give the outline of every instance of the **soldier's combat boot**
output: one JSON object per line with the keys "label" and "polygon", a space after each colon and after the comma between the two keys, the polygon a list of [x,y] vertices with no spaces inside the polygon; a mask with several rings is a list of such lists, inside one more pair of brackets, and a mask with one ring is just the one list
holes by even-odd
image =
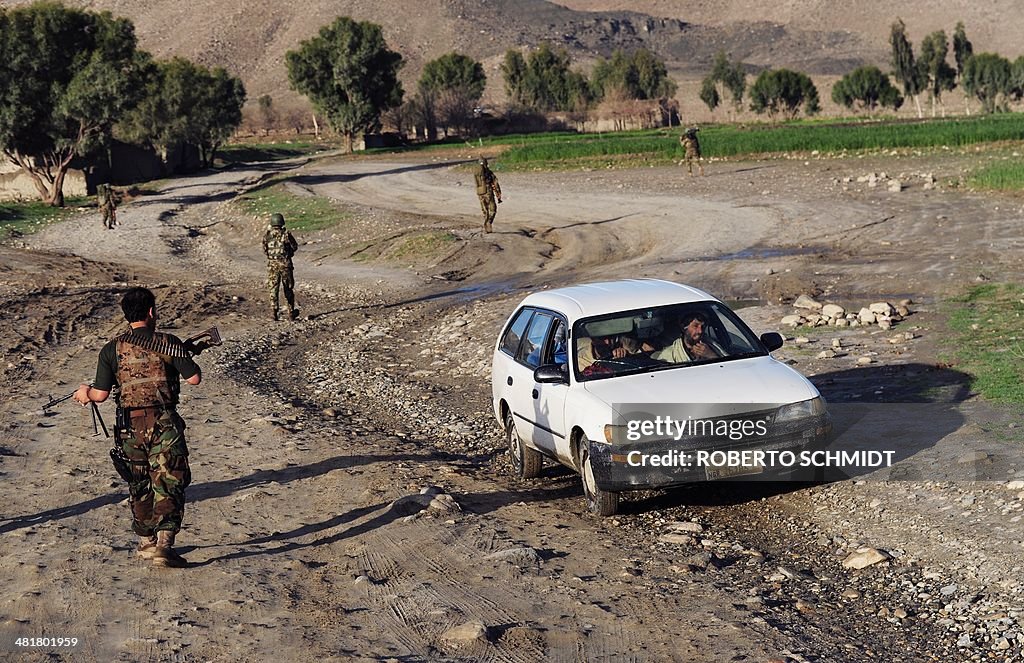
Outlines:
{"label": "soldier's combat boot", "polygon": [[152,559],[156,553],[157,543],[157,536],[143,537],[145,536],[139,538],[136,550],[136,556],[145,559]]}
{"label": "soldier's combat boot", "polygon": [[278,321],[279,319],[279,314],[277,310],[274,310],[272,316],[274,321]]}
{"label": "soldier's combat boot", "polygon": [[290,312],[290,320],[294,321],[298,319],[299,317],[299,309],[295,308],[293,308]]}
{"label": "soldier's combat boot", "polygon": [[187,566],[187,560],[173,550],[173,546],[175,534],[166,530],[162,530],[157,533],[157,541],[155,550],[152,560],[154,566],[169,568],[183,568]]}
{"label": "soldier's combat boot", "polygon": [[490,221],[486,221],[484,225],[484,233],[488,233],[492,232],[492,224]]}

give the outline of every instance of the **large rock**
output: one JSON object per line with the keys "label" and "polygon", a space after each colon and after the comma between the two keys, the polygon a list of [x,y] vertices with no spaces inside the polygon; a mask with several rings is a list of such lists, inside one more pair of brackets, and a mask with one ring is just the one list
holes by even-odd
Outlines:
{"label": "large rock", "polygon": [[781,325],[786,325],[792,327],[796,327],[804,323],[805,319],[800,315],[787,315],[782,318],[780,322]]}
{"label": "large rock", "polygon": [[873,311],[866,307],[862,308],[858,314],[858,320],[863,324],[871,324],[875,323],[876,319],[876,315]]}
{"label": "large rock", "polygon": [[823,305],[806,294],[802,294],[794,301],[793,306],[796,308],[809,309],[819,311],[823,309]]}
{"label": "large rock", "polygon": [[857,569],[862,569],[875,564],[889,560],[888,554],[878,549],[866,547],[862,547],[849,555],[843,560],[842,565],[844,568]]}
{"label": "large rock", "polygon": [[877,315],[890,316],[894,313],[893,307],[887,302],[877,302],[869,305],[868,309]]}
{"label": "large rock", "polygon": [[441,635],[442,640],[453,643],[466,643],[478,640],[485,641],[489,640],[487,627],[479,620],[472,620],[448,630]]}
{"label": "large rock", "polygon": [[833,304],[825,304],[821,309],[821,314],[828,318],[835,319],[839,319],[844,317],[846,313],[845,309],[843,307]]}

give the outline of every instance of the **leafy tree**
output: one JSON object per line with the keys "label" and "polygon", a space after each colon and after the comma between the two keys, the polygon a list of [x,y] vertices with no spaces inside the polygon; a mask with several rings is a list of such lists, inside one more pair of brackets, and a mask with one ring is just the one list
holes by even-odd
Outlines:
{"label": "leafy tree", "polygon": [[427,63],[424,67],[419,83],[419,88],[432,90],[437,92],[456,89],[465,91],[471,100],[477,101],[482,97],[486,84],[486,76],[481,63],[468,56],[455,52],[451,52]]}
{"label": "leafy tree", "polygon": [[277,121],[277,113],[273,105],[273,100],[272,96],[268,94],[264,94],[259,97],[257,101],[260,114],[264,126],[265,136],[269,129]]}
{"label": "leafy tree", "polygon": [[[957,23],[954,31],[953,40],[953,48],[957,74],[957,83],[963,86],[963,75],[965,63],[973,54],[973,46],[966,35],[963,21]],[[968,115],[970,114],[970,107],[967,101],[970,95],[965,90],[965,108]]]}
{"label": "leafy tree", "polygon": [[905,97],[913,97],[919,118],[923,116],[920,104],[919,93],[926,88],[927,82],[922,70],[915,61],[912,45],[907,37],[905,25],[901,19],[897,19],[896,23],[892,23],[889,41],[892,48],[892,63],[895,76],[902,84]]}
{"label": "leafy tree", "polygon": [[818,113],[821,109],[817,90],[810,78],[805,74],[781,68],[779,69],[762,71],[750,89],[751,109],[759,114],[767,112],[771,118],[781,111],[793,119],[802,107],[808,116]]}
{"label": "leafy tree", "polygon": [[437,113],[424,113],[424,120],[435,128],[438,118],[447,127],[454,126],[461,129],[467,128],[473,115],[473,111],[483,94],[486,84],[486,77],[482,64],[468,56],[452,52],[431,61],[426,64],[418,84],[420,103],[423,110],[437,108]]}
{"label": "leafy tree", "polygon": [[1019,101],[1024,97],[1024,55],[1017,58],[1011,65],[1009,90],[1010,94],[1014,100]]}
{"label": "leafy tree", "polygon": [[713,112],[728,92],[731,96],[735,108],[740,109],[746,86],[746,75],[740,62],[738,61],[730,63],[724,50],[720,50],[716,55],[711,73],[702,82],[701,99]]}
{"label": "leafy tree", "polygon": [[570,57],[564,49],[554,50],[545,42],[525,59],[516,51],[508,51],[502,66],[506,89],[513,104],[520,105],[543,111],[573,111],[585,108],[592,101],[592,94],[586,79],[581,73],[570,70]]}
{"label": "leafy tree", "polygon": [[325,116],[332,127],[345,137],[347,148],[351,151],[356,134],[379,130],[381,113],[402,103],[403,90],[396,74],[403,64],[402,56],[387,48],[380,26],[369,22],[356,22],[347,17],[338,17],[332,25],[322,27],[318,35],[300,43],[299,49],[285,53],[291,87],[310,98],[315,108]]}
{"label": "leafy tree", "polygon": [[648,99],[666,99],[673,96],[678,86],[668,77],[667,68],[664,61],[646,49],[641,48],[628,54],[620,48],[614,51],[610,60],[600,59],[596,62],[591,75],[591,87],[596,98],[604,98],[625,100]]}
{"label": "leafy tree", "polygon": [[67,8],[57,3],[41,2],[7,11],[0,9],[0,147],[4,155],[30,175],[42,199],[52,206],[64,206],[63,183],[72,159],[109,143],[112,127],[140,98],[150,60],[148,54],[137,50],[133,24],[126,19],[115,18],[108,12],[96,13]]}
{"label": "leafy tree", "polygon": [[222,68],[209,69],[178,57],[171,60],[159,62],[146,87],[146,94],[137,107],[129,113],[119,127],[120,134],[129,141],[150,146],[162,152],[165,156],[174,149],[190,145],[199,148],[202,166],[212,166],[217,150],[240,124],[246,93],[240,79],[231,76]]}
{"label": "leafy tree", "polygon": [[1010,85],[1011,65],[1007,59],[997,54],[989,53],[982,53],[969,57],[964,65],[963,82],[965,90],[980,100],[985,111],[991,113],[999,108],[998,103],[1000,96],[1007,97],[1011,91]]}
{"label": "leafy tree", "polygon": [[710,76],[703,79],[700,92],[699,97],[712,112],[719,106],[721,99],[720,94],[713,79]]}
{"label": "leafy tree", "polygon": [[[941,92],[953,90],[956,84],[957,71],[946,62],[949,47],[945,31],[939,30],[926,36],[922,42],[919,62],[926,87],[930,94],[932,105],[932,117],[936,115],[936,101],[941,105]],[[944,105],[942,114],[945,115]]]}
{"label": "leafy tree", "polygon": [[834,102],[851,109],[857,104],[869,111],[873,111],[878,107],[890,107],[896,110],[903,104],[903,98],[891,83],[888,77],[877,66],[869,65],[860,67],[845,76],[833,86],[831,95]]}

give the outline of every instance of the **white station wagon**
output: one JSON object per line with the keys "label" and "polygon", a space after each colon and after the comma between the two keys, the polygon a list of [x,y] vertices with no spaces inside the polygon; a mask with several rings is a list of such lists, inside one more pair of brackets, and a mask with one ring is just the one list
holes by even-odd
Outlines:
{"label": "white station wagon", "polygon": [[503,328],[494,351],[492,369],[493,411],[504,429],[513,472],[522,479],[538,477],[545,456],[580,472],[588,510],[605,516],[617,513],[620,492],[743,476],[751,479],[770,475],[780,455],[826,444],[832,425],[822,396],[805,377],[768,354],[783,344],[782,335],[772,332],[757,337],[723,302],[695,288],[661,280],[633,279],[581,285],[539,292],[526,297]]}

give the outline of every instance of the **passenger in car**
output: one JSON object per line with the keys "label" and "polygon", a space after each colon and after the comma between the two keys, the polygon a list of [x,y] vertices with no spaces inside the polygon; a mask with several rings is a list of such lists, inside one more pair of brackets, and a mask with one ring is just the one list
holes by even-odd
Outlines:
{"label": "passenger in car", "polygon": [[672,343],[663,349],[652,353],[651,357],[656,360],[672,363],[678,363],[719,358],[725,356],[724,350],[712,339],[706,336],[705,331],[708,325],[708,318],[704,313],[695,311],[685,314],[679,318],[679,325],[682,335]]}

